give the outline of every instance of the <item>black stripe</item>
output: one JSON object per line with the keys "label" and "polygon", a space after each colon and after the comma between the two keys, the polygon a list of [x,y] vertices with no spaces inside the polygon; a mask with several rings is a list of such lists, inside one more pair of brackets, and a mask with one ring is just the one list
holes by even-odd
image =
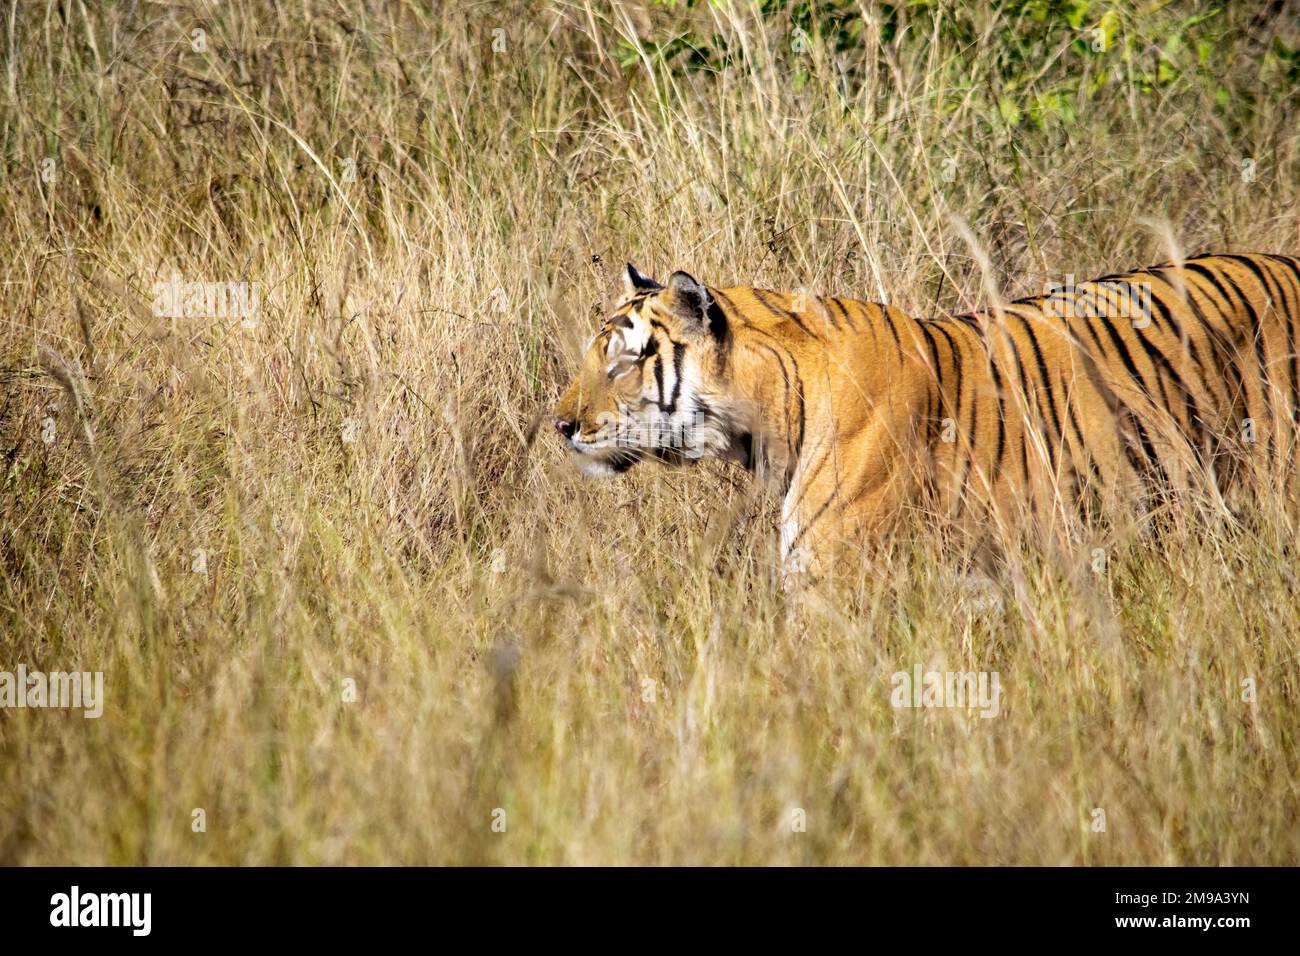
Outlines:
{"label": "black stripe", "polygon": [[1076,412],[1073,404],[1067,400],[1066,407],[1072,430],[1079,444],[1081,452],[1087,459],[1090,474],[1095,477],[1099,486],[1104,489],[1106,485],[1104,478],[1079,424]]}
{"label": "black stripe", "polygon": [[1245,309],[1250,320],[1253,333],[1254,347],[1260,378],[1260,389],[1269,427],[1267,447],[1268,470],[1270,477],[1273,472],[1275,455],[1273,422],[1275,418],[1271,402],[1267,363],[1260,319],[1248,297],[1229,273],[1223,270],[1222,275],[1228,286],[1235,294],[1238,300]]}
{"label": "black stripe", "polygon": [[[1286,301],[1280,283],[1270,270],[1266,271],[1253,257],[1230,254],[1227,258],[1238,262],[1252,272],[1264,290],[1272,310],[1275,314],[1286,310]],[[1296,421],[1296,403],[1300,398],[1300,391],[1296,380],[1297,368],[1294,341],[1288,324],[1284,322],[1282,330],[1288,342],[1289,368],[1291,375],[1290,389],[1292,400],[1292,424]],[[1270,413],[1270,453],[1273,446],[1274,436],[1281,434],[1280,423],[1275,414]],[[1295,456],[1294,434],[1288,454],[1289,465],[1294,464]],[[1264,339],[1263,317],[1260,318],[1259,339]],[[1266,339],[1262,344],[1266,345]]]}
{"label": "black stripe", "polygon": [[817,338],[807,327],[796,313],[773,305],[768,299],[764,290],[750,289],[751,293],[757,301],[774,315],[794,322],[803,332],[811,337]]}
{"label": "black stripe", "polygon": [[[1047,394],[1047,402],[1054,428],[1058,437],[1064,444],[1064,438],[1056,406],[1054,390],[1050,380],[1047,365],[1037,339],[1027,318],[1017,313],[1012,313],[1019,319],[1028,337],[1035,356],[1040,376]],[[1052,459],[1050,442],[1048,442],[1049,459]],[[1052,466],[1055,472],[1054,460]]]}
{"label": "black stripe", "polygon": [[[1028,403],[1031,395],[1020,354],[1012,336],[1006,327],[998,326],[1011,349],[1015,362],[1022,389],[1022,395],[1028,412]],[[1027,486],[1029,480],[1027,460],[1028,421],[1022,423],[1022,431],[1020,444],[1022,472],[1024,480]]]}
{"label": "black stripe", "polygon": [[[1207,375],[1205,364],[1195,341],[1190,332],[1185,330],[1170,307],[1160,296],[1154,288],[1151,288],[1151,299],[1154,310],[1171,332],[1188,351],[1197,367],[1202,384],[1207,393],[1213,394],[1214,390]],[[1148,272],[1151,276],[1163,282],[1176,292],[1176,288],[1162,273]]]}
{"label": "black stripe", "polygon": [[791,435],[792,429],[789,415],[791,407],[790,396],[791,389],[790,374],[780,353],[771,346],[760,343],[758,347],[763,348],[772,353],[781,369],[786,393],[785,401],[786,433],[786,440],[793,443],[790,449],[791,456],[787,466],[787,481],[791,477],[802,451],[806,429],[805,396],[803,383],[797,359],[787,353],[793,370],[795,383],[795,394],[798,400],[798,435]]}
{"label": "black stripe", "polygon": [[1145,456],[1148,462],[1153,466],[1158,484],[1155,490],[1162,492],[1168,485],[1168,476],[1153,445],[1149,436],[1139,417],[1128,407],[1124,406],[1128,413],[1137,432]]}
{"label": "black stripe", "polygon": [[833,330],[838,330],[839,326],[834,317],[833,310],[827,307],[827,300],[819,296],[816,300],[820,306],[820,309],[830,324]]}
{"label": "black stripe", "polygon": [[[1020,376],[1025,389],[1026,403],[1032,394],[1034,407],[1037,411],[1037,416],[1043,427],[1047,426],[1047,417],[1044,413],[1041,392],[1038,388],[1030,389],[1026,372],[1017,349],[1017,360],[1020,367]],[[1031,346],[1036,356],[1036,363],[1042,375],[1046,376],[1046,366],[1036,339],[1029,329],[1024,315],[1014,310],[1006,309],[1005,313],[1019,319],[1029,337]],[[1053,440],[1051,434],[1046,434],[1044,443],[1048,456],[1050,469],[1054,476],[1056,472],[1056,457],[1053,451]],[[1051,403],[1049,394],[1049,404],[1051,408],[1053,421],[1056,417],[1055,408]],[[1034,432],[1042,434],[1040,429],[1036,427]],[[1007,329],[1008,338],[1011,338],[1009,329]],[[1056,428],[1059,434],[1059,422]],[[1028,445],[1027,436],[1024,444]],[[1048,388],[1047,383],[1043,387]]]}
{"label": "black stripe", "polygon": [[1300,271],[1294,263],[1281,256],[1269,255],[1268,258],[1279,265],[1288,267],[1288,271],[1283,273],[1295,294],[1295,303],[1286,308],[1287,313],[1285,327],[1287,336],[1292,385],[1292,437],[1290,457],[1290,465],[1293,470],[1297,443],[1300,443],[1300,394],[1297,390],[1298,370],[1296,322],[1300,307]]}
{"label": "black stripe", "polygon": [[1003,390],[1003,381],[993,357],[990,352],[988,359],[994,382],[998,407],[998,432],[994,474],[1000,475],[1004,460],[1005,446],[1005,414]]}
{"label": "black stripe", "polygon": [[[1233,298],[1211,269],[1197,263],[1188,263],[1183,267],[1188,271],[1201,276],[1209,282],[1221,295],[1225,304],[1224,314],[1225,318],[1232,307]],[[1230,326],[1234,331],[1236,326]]]}
{"label": "black stripe", "polygon": [[943,336],[948,345],[954,377],[955,394],[954,411],[954,417],[960,413],[962,397],[962,369],[956,344],[948,332],[936,324],[932,326],[936,332]]}
{"label": "black stripe", "polygon": [[856,331],[856,325],[853,321],[848,309],[844,305],[837,297],[831,297],[829,300],[840,312],[844,321],[850,329]]}
{"label": "black stripe", "polygon": [[[960,503],[964,498],[963,492],[969,477],[975,450],[978,397],[973,386],[970,402],[970,421],[965,443],[965,454],[962,473],[957,486]],[[933,327],[948,343],[954,375],[954,383],[956,396],[953,420],[956,425],[961,412],[963,397],[963,364],[962,353],[951,335],[940,325],[936,323]]]}
{"label": "black stripe", "polygon": [[[1271,303],[1273,312],[1278,313],[1286,310],[1286,301],[1280,281],[1272,273],[1271,269],[1266,272],[1256,260],[1250,257],[1230,254],[1227,258],[1237,261],[1250,270],[1256,277]],[[1297,384],[1297,366],[1294,340],[1289,324],[1284,322],[1282,329],[1288,343],[1289,369],[1291,374],[1292,422],[1296,421],[1296,404],[1300,399],[1300,389]],[[1275,416],[1271,422],[1270,443],[1275,432],[1280,432],[1279,423]],[[1293,465],[1295,457],[1294,436],[1288,456],[1289,463]],[[1264,336],[1261,316],[1260,329],[1260,339]]]}
{"label": "black stripe", "polygon": [[793,450],[792,469],[793,462],[797,462],[801,455],[804,441],[806,421],[805,416],[805,405],[806,401],[804,387],[798,361],[794,356],[790,355],[790,360],[794,375],[798,401],[798,420],[799,426],[798,433]]}
{"label": "black stripe", "polygon": [[676,411],[681,392],[682,378],[681,371],[686,347],[684,343],[673,341],[673,358],[675,377],[673,392],[671,401],[667,411],[671,413]]}
{"label": "black stripe", "polygon": [[[1143,392],[1149,400],[1154,400],[1154,396],[1149,386],[1134,362],[1127,346],[1118,332],[1105,316],[1097,315],[1097,319],[1100,325],[1105,329],[1121,360],[1128,371],[1131,378],[1139,384]],[[1091,329],[1093,316],[1084,315],[1085,325]]]}
{"label": "black stripe", "polygon": [[[893,322],[892,318],[889,314],[888,308],[882,305],[874,306],[881,314],[895,342],[898,355],[901,364],[904,359],[901,340]],[[869,320],[871,319],[870,309],[864,305],[864,310]]]}
{"label": "black stripe", "polygon": [[[1187,304],[1208,340],[1212,349],[1211,355],[1219,360],[1215,370],[1220,373],[1228,373],[1235,382],[1236,386],[1235,392],[1229,391],[1229,400],[1230,410],[1238,408],[1240,402],[1246,401],[1245,385],[1236,362],[1236,350],[1222,331],[1209,320],[1191,292],[1199,292],[1212,302],[1212,297],[1201,287],[1189,281],[1183,281],[1182,300]],[[1162,270],[1156,270],[1151,273],[1168,285],[1175,293],[1179,292],[1177,285],[1168,278]]]}
{"label": "black stripe", "polygon": [[711,336],[721,345],[729,347],[731,338],[728,320],[725,312],[715,299],[713,290],[708,290],[710,300],[706,315],[706,321]]}
{"label": "black stripe", "polygon": [[807,522],[801,525],[798,532],[791,543],[789,552],[792,556],[799,543],[807,532],[822,516],[840,494],[841,484],[837,475],[835,486],[830,495],[817,510]]}
{"label": "black stripe", "polygon": [[[1184,411],[1187,416],[1189,429],[1198,429],[1204,437],[1207,433],[1207,423],[1202,415],[1190,389],[1161,350],[1143,336],[1139,330],[1135,330],[1140,341],[1154,367],[1159,362],[1156,374],[1159,382],[1159,368],[1163,368],[1165,372],[1172,380],[1177,389],[1182,392],[1184,399]],[[1186,437],[1193,448],[1197,447],[1188,434]],[[1167,404],[1168,400],[1161,382],[1162,395]],[[1172,414],[1172,406],[1167,408]]]}
{"label": "black stripe", "polygon": [[[672,398],[666,406],[663,400],[663,392],[662,369],[660,365],[656,364],[656,378],[660,394],[659,407],[666,412],[671,413],[676,410],[678,400],[680,396],[681,382],[680,372],[682,359],[686,348],[685,343],[673,339],[667,327],[657,320],[650,320],[651,329],[659,329],[673,346],[675,379]],[[656,345],[656,355],[658,350]]]}
{"label": "black stripe", "polygon": [[977,447],[978,397],[973,388],[970,403],[970,419],[969,430],[966,443],[966,451],[962,474],[959,483],[959,493],[964,494],[964,490],[968,481]]}
{"label": "black stripe", "polygon": [[709,293],[714,300],[722,304],[730,314],[748,328],[753,328],[752,323],[749,319],[724,292],[718,289],[708,289]]}
{"label": "black stripe", "polygon": [[[1189,431],[1195,429],[1201,432],[1202,437],[1208,435],[1208,423],[1202,415],[1190,389],[1159,345],[1147,338],[1143,330],[1133,324],[1133,333],[1151,362],[1160,388],[1162,401],[1171,414],[1173,410],[1159,372],[1163,369],[1183,395],[1184,411],[1187,417]],[[1198,447],[1189,434],[1185,436],[1194,449]],[[1181,343],[1185,341],[1181,337],[1181,327],[1177,334]],[[1173,322],[1172,316],[1167,315],[1168,321]],[[1152,297],[1153,303],[1155,299],[1153,291]]]}
{"label": "black stripe", "polygon": [[[806,479],[810,476],[816,474],[835,453],[837,449],[836,440],[824,442],[820,456],[810,461],[808,467],[804,469],[805,479],[802,483],[798,497],[792,502],[791,513],[797,515],[802,508],[805,499],[812,490],[812,482]],[[838,467],[837,469],[837,483],[838,479]]]}
{"label": "black stripe", "polygon": [[940,412],[943,407],[942,384],[942,375],[937,347],[933,337],[923,323],[918,322],[917,326],[926,339],[928,347],[932,360],[932,370],[939,388],[939,398]]}
{"label": "black stripe", "polygon": [[1297,286],[1300,286],[1300,260],[1288,256],[1272,254],[1268,254],[1268,258],[1284,266],[1288,269],[1295,279]]}

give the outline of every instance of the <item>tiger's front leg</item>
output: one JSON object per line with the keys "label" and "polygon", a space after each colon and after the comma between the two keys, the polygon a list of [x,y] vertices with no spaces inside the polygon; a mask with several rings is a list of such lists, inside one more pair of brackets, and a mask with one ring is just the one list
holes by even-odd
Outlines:
{"label": "tiger's front leg", "polygon": [[824,443],[810,447],[802,458],[783,502],[781,528],[781,561],[787,581],[820,578],[830,573],[846,550],[854,555],[858,566],[863,548],[870,549],[892,530],[918,492],[928,456],[923,445],[922,419],[915,408],[897,404],[882,409],[855,428],[830,430]]}

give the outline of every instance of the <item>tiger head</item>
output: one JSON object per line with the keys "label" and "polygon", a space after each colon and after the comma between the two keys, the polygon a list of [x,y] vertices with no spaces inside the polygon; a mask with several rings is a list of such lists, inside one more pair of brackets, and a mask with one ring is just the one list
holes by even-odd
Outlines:
{"label": "tiger head", "polygon": [[554,427],[570,447],[581,470],[590,477],[613,477],[647,457],[675,465],[705,457],[739,455],[735,416],[725,380],[726,357],[730,336],[725,317],[704,286],[684,272],[673,272],[665,287],[628,265],[624,277],[624,295],[589,344],[575,378],[555,407]]}

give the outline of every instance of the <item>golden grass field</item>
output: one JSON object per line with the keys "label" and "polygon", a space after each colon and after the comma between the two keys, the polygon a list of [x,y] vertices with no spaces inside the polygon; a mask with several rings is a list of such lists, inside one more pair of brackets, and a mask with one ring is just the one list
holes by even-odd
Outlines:
{"label": "golden grass field", "polygon": [[[1052,12],[1017,84],[1007,84],[1007,31],[1040,29],[988,4],[849,5],[857,47],[748,4],[272,2],[15,4],[2,15],[0,216],[0,669],[103,671],[107,698],[99,720],[68,710],[0,709],[0,864],[1295,864],[1300,861],[1300,609],[1291,503],[1266,502],[1239,524],[1188,513],[1156,540],[1136,526],[1017,553],[990,603],[968,588],[940,529],[921,526],[814,594],[787,595],[778,570],[774,496],[732,465],[638,469],[610,483],[582,479],[549,429],[549,409],[630,261],[661,278],[682,267],[709,284],[818,289],[933,314],[1202,251],[1300,252],[1300,85],[1278,52],[1300,45],[1296,19],[1283,5],[1234,3],[1201,20],[1191,3],[1092,4],[1078,27]],[[891,707],[891,674],[918,666],[1000,674],[999,716]],[[159,307],[159,283],[247,283],[260,306],[255,317]],[[635,45],[687,31],[723,37],[744,60],[710,72]],[[1097,22],[1109,37],[1104,52],[1077,49]]]}

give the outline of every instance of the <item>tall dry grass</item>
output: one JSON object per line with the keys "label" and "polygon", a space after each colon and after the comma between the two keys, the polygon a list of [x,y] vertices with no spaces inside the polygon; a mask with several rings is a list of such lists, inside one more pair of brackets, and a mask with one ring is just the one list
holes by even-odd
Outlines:
{"label": "tall dry grass", "polygon": [[[842,588],[795,603],[779,587],[771,496],[728,467],[642,468],[611,484],[584,482],[539,424],[611,294],[623,259],[657,274],[684,267],[709,283],[811,288],[888,301],[923,314],[1165,258],[1171,249],[1300,251],[1300,154],[1294,88],[1265,53],[1274,34],[1296,42],[1294,22],[1236,3],[1201,28],[1214,44],[1206,69],[1145,91],[1138,76],[1159,49],[1080,59],[1068,25],[1020,90],[1002,90],[1000,20],[986,5],[918,7],[890,38],[879,7],[861,6],[862,48],[842,52],[820,37],[795,54],[787,24],[746,5],[332,3],[16,4],[5,14],[0,104],[0,383],[0,668],[104,671],[108,698],[101,720],[59,710],[0,710],[0,862],[25,864],[624,863],[1254,864],[1300,860],[1298,613],[1291,525],[1266,517],[1238,526],[1188,520],[1157,544],[1135,532],[1106,539],[1100,574],[1092,550],[1027,552],[993,603],[966,588],[941,533],[925,528],[860,568]],[[918,665],[1000,673],[1000,716],[892,708],[890,676]],[[155,282],[256,282],[258,318],[157,316]],[[743,49],[748,67],[689,72],[621,43],[689,27]],[[1074,104],[1078,119],[1040,129],[996,105],[1083,70],[1096,92]],[[1116,5],[1129,29],[1175,30],[1188,5]],[[944,38],[943,16],[970,24],[970,43]]]}

